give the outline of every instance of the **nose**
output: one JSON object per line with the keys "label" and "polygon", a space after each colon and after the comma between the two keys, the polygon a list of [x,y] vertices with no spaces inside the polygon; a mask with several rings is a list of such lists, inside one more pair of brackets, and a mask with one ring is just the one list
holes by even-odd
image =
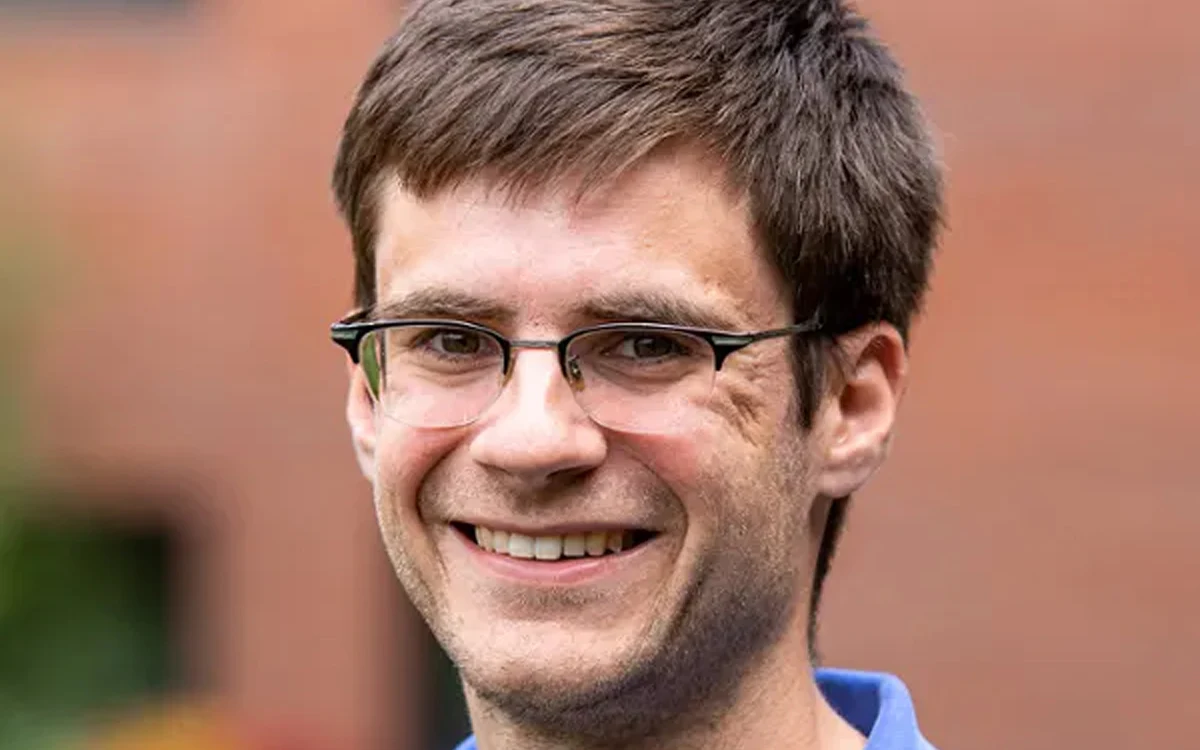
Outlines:
{"label": "nose", "polygon": [[563,376],[554,350],[522,349],[516,356],[509,381],[500,397],[478,421],[470,446],[470,454],[474,460],[527,489],[535,489],[585,473],[603,463],[607,453],[607,443],[603,432],[577,404]]}

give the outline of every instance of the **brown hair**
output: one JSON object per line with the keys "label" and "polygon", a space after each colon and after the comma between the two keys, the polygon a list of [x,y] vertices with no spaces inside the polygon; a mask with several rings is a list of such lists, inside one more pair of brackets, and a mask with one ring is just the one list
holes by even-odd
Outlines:
{"label": "brown hair", "polygon": [[[734,184],[747,194],[760,244],[793,292],[793,316],[798,321],[819,313],[826,338],[796,341],[797,382],[802,425],[810,428],[834,338],[872,321],[888,321],[906,335],[927,285],[941,208],[941,174],[928,128],[891,55],[870,35],[865,21],[839,0],[428,0],[418,3],[372,65],[345,124],[333,176],[335,197],[351,231],[356,265],[356,302],[363,309],[374,304],[375,199],[381,182],[390,176],[416,195],[429,196],[470,178],[486,179],[520,194],[562,179],[588,185],[615,176],[670,140],[694,143],[720,160]],[[844,497],[830,507],[812,592],[810,630],[848,502]]]}

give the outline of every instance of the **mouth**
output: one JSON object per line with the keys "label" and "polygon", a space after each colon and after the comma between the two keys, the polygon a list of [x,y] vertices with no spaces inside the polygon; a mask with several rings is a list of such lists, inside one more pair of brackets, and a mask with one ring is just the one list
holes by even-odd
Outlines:
{"label": "mouth", "polygon": [[635,550],[658,536],[658,532],[641,529],[630,529],[578,531],[561,534],[527,534],[457,522],[450,525],[478,550],[499,556],[522,560],[550,563],[587,558],[605,558]]}

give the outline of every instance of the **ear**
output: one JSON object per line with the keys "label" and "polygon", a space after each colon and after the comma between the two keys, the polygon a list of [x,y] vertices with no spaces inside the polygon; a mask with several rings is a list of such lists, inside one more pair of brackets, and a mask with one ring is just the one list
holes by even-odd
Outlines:
{"label": "ear", "polygon": [[375,413],[375,405],[362,369],[348,360],[349,383],[346,413],[356,457],[363,475],[370,481],[374,481],[375,473],[376,422]]}
{"label": "ear", "polygon": [[815,426],[822,437],[823,451],[818,487],[822,495],[833,498],[849,496],[865,483],[886,458],[896,414],[907,381],[907,355],[903,339],[894,327],[885,323],[874,323],[839,338],[837,345],[844,371],[833,373]]}

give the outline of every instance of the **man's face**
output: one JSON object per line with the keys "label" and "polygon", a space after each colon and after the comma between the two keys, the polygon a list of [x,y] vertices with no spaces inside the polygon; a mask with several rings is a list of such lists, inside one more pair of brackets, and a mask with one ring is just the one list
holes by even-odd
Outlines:
{"label": "man's face", "polygon": [[[375,412],[357,374],[349,414],[364,465],[374,482],[377,511],[387,549],[410,596],[459,667],[473,695],[536,720],[564,722],[619,716],[632,724],[717,696],[789,628],[803,628],[811,562],[805,529],[812,498],[814,443],[799,433],[787,339],[763,341],[732,355],[716,375],[711,396],[661,434],[628,434],[600,427],[578,406],[552,350],[520,350],[504,392],[474,424],[450,429],[417,429]],[[745,332],[790,324],[783,286],[752,240],[747,208],[724,188],[719,171],[685,153],[650,160],[615,184],[576,203],[570,188],[522,201],[472,183],[423,201],[394,186],[380,200],[377,278],[379,308],[413,317],[458,318],[486,325],[513,339],[555,339],[589,324],[646,319],[666,305],[700,314],[710,326]],[[479,547],[471,529],[477,527],[532,537],[631,532],[621,553],[553,561],[527,560]]]}

